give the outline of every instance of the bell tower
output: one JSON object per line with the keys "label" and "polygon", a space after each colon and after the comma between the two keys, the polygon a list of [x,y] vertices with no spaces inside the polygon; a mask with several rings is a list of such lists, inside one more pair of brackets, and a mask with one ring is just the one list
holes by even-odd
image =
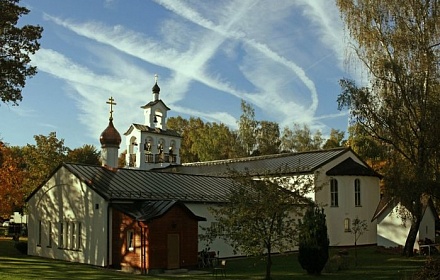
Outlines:
{"label": "bell tower", "polygon": [[160,88],[158,85],[158,76],[155,74],[155,83],[152,89],[153,99],[142,107],[144,115],[144,124],[132,124],[124,135],[126,136],[127,151],[126,160],[126,164],[128,168],[136,168],[144,170],[148,170],[154,168],[166,167],[175,164],[180,164],[179,152],[181,143],[181,137],[175,130],[168,130],[166,126],[167,112],[170,110],[160,98]]}

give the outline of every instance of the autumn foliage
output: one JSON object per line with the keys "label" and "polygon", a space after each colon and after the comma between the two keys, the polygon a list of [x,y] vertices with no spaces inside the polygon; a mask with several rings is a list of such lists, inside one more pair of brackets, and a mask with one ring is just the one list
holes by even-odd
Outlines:
{"label": "autumn foliage", "polygon": [[26,171],[22,168],[23,164],[23,159],[15,154],[13,149],[0,142],[0,217],[8,216],[15,210],[23,208],[25,192],[22,187],[22,183],[25,177]]}

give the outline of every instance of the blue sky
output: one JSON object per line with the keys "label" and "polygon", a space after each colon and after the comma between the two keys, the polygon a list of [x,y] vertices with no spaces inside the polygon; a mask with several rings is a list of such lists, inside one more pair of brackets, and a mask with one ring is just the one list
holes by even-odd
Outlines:
{"label": "blue sky", "polygon": [[306,124],[313,130],[319,129],[327,136],[331,128],[347,131],[348,113],[337,110],[336,98],[340,91],[338,79],[356,76],[346,62],[346,41],[338,10],[332,0],[289,0],[285,1],[227,0],[188,1],[168,0],[149,1],[145,0],[21,0],[19,4],[27,7],[32,11],[19,22],[37,24],[44,28],[40,51],[32,58],[32,64],[38,67],[39,73],[28,81],[23,93],[23,101],[17,106],[0,104],[0,124],[0,138],[11,145],[35,144],[34,135],[56,132],[59,139],[64,139],[67,147],[74,148],[89,144],[99,147],[99,136],[108,124],[109,108],[106,102],[111,95],[117,104],[114,108],[114,125],[122,135],[132,123],[144,123],[143,111],[140,107],[153,99],[151,89],[154,84],[154,75],[159,74],[158,83],[161,89],[160,97],[171,109],[168,116],[199,117],[205,121],[223,123],[235,129],[241,112],[239,100],[244,99],[255,108],[256,120],[276,121],[281,127]]}

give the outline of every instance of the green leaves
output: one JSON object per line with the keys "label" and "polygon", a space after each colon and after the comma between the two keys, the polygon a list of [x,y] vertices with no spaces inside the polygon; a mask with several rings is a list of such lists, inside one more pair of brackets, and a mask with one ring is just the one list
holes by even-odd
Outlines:
{"label": "green leaves", "polygon": [[36,73],[36,67],[28,64],[31,62],[30,55],[34,54],[40,47],[39,41],[43,28],[38,26],[26,25],[20,28],[15,26],[20,17],[29,13],[28,9],[17,5],[18,0],[2,0],[0,3],[0,9],[1,13],[0,20],[0,100],[5,103],[12,102],[13,105],[18,105],[18,102],[22,100],[21,90],[25,85],[25,81],[27,77],[33,77]]}

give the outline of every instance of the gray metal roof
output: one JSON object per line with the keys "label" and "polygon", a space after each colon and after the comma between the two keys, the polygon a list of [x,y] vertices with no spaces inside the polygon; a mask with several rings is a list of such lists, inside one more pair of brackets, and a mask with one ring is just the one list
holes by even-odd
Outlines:
{"label": "gray metal roof", "polygon": [[180,134],[177,132],[173,130],[163,130],[159,128],[154,128],[141,124],[137,124],[133,123],[129,128],[124,134],[124,135],[128,135],[135,129],[136,129],[143,132],[147,132],[159,134],[168,135],[181,138]]}
{"label": "gray metal roof", "polygon": [[285,174],[302,174],[313,173],[316,169],[335,158],[351,150],[350,148],[336,148],[338,149],[323,150],[295,153],[285,153],[273,155],[250,157],[234,159],[211,161],[205,162],[185,163],[180,166],[174,166],[162,169],[163,170],[156,169],[156,171],[173,172],[184,174],[199,174],[215,176],[229,176],[230,170],[234,170],[238,172],[243,172],[248,171],[250,175],[256,176],[259,175],[269,175],[282,173]]}
{"label": "gray metal roof", "polygon": [[105,167],[89,165],[64,163],[62,165],[102,196],[109,200],[127,199],[134,200],[177,200],[185,202],[226,202],[225,196],[234,183],[233,179],[227,178],[168,173],[161,173],[142,170],[128,169],[121,168],[112,170]]}
{"label": "gray metal roof", "polygon": [[161,200],[159,201],[137,201],[130,203],[112,203],[113,207],[122,212],[130,216],[139,221],[147,222],[160,217],[163,215],[175,205],[183,208],[188,213],[197,220],[202,221],[206,221],[206,218],[201,217],[196,215],[190,210],[182,203],[174,200],[169,201]]}

